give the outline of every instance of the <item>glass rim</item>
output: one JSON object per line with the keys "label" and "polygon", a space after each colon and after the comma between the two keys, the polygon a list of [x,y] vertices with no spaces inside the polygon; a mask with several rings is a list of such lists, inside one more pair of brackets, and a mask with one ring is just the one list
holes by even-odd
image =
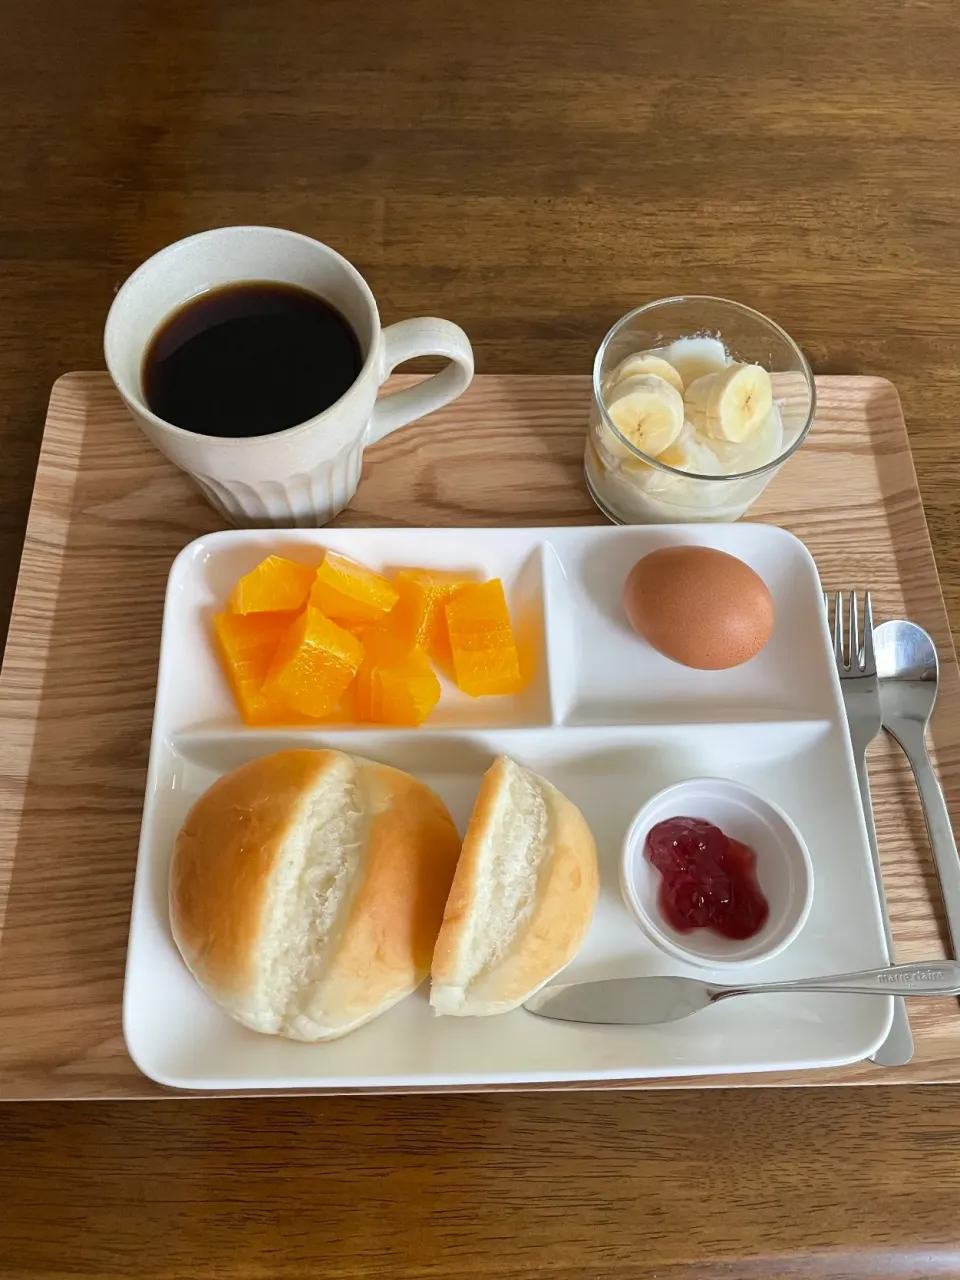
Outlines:
{"label": "glass rim", "polygon": [[[592,381],[593,395],[605,424],[632,455],[653,468],[669,474],[709,482],[732,482],[761,476],[782,465],[802,444],[813,424],[817,402],[815,379],[809,364],[801,348],[780,325],[762,313],[742,303],[712,295],[676,295],[652,301],[637,307],[620,317],[608,331],[598,348],[594,361]],[[601,366],[608,347],[621,328],[634,319],[657,308],[680,303],[710,303],[728,307],[769,327],[791,348],[798,360],[809,391],[810,402],[806,420],[795,441],[768,463],[747,471],[719,475],[713,474],[708,475],[676,468],[644,453],[623,436],[611,420],[601,394]]]}

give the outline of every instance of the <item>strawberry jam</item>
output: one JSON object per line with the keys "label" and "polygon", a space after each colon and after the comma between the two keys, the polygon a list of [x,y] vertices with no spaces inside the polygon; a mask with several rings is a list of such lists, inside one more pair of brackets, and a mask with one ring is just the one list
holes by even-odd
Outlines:
{"label": "strawberry jam", "polygon": [[727,836],[716,826],[702,819],[677,817],[660,822],[650,829],[645,841],[645,855],[662,877],[657,904],[665,920],[676,930],[686,932],[699,928],[710,929],[726,938],[742,940],[752,937],[764,926],[770,908],[759,886],[756,874],[756,854],[751,848]]}

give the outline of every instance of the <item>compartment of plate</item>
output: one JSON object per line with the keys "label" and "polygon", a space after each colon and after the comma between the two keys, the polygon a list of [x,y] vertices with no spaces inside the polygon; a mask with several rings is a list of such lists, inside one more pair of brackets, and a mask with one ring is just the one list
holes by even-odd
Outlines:
{"label": "compartment of plate", "polygon": [[[783,530],[765,526],[759,540],[750,525],[714,525],[707,536],[701,526],[607,528],[555,531],[545,543],[543,557],[550,630],[549,648],[554,674],[554,702],[559,722],[569,725],[743,721],[830,716],[834,701],[835,667],[820,607],[820,584],[815,564],[803,544]],[[699,671],[677,665],[639,639],[627,621],[622,602],[623,583],[638,559],[661,545],[706,544],[736,556],[754,568],[772,592],[775,614],[774,632],[764,649],[752,661],[730,671]]]}
{"label": "compartment of plate", "polygon": [[[534,726],[553,722],[549,651],[545,630],[543,550],[539,539],[532,537],[507,544],[493,532],[481,541],[455,530],[436,530],[428,540],[411,536],[411,530],[317,531],[249,531],[214,533],[191,544],[177,557],[170,574],[165,636],[173,635],[181,660],[169,665],[170,682],[159,693],[169,705],[170,721],[178,725],[246,732],[212,644],[212,618],[222,608],[235,582],[268,555],[278,555],[316,566],[327,548],[355,558],[368,567],[388,575],[407,567],[457,571],[469,579],[502,578],[527,685],[516,695],[472,698],[460,692],[447,674],[438,671],[443,694],[427,722],[431,727]],[[318,727],[358,727],[335,715]]]}
{"label": "compartment of plate", "polygon": [[520,1010],[495,1019],[437,1019],[429,1009],[425,987],[388,1013],[340,1041],[314,1046],[260,1036],[230,1021],[193,983],[173,945],[166,914],[167,869],[175,834],[192,801],[225,770],[272,750],[306,745],[340,747],[416,773],[442,796],[462,832],[470,813],[480,775],[500,751],[544,774],[580,807],[598,840],[602,890],[590,934],[564,976],[572,980],[684,971],[647,941],[623,906],[618,889],[618,858],[624,834],[636,809],[662,787],[691,776],[717,774],[741,780],[779,803],[795,819],[812,853],[815,882],[814,908],[800,937],[784,954],[754,968],[757,980],[866,967],[884,962],[876,900],[868,862],[850,854],[862,839],[860,816],[845,803],[845,742],[830,722],[796,721],[747,724],[484,730],[433,733],[415,730],[317,734],[314,730],[178,734],[159,751],[156,786],[148,801],[142,882],[138,875],[138,934],[126,990],[125,1029],[131,1053],[144,1071],[166,1083],[196,1088],[263,1087],[280,1080],[287,1087],[403,1086],[444,1087],[541,1080],[610,1079],[703,1071],[763,1070],[782,1061],[810,1064],[811,1053],[828,1054],[831,1061],[854,1060],[886,1034],[888,1000],[815,995],[730,1003],[684,1022],[650,1028],[582,1027],[544,1022]]}

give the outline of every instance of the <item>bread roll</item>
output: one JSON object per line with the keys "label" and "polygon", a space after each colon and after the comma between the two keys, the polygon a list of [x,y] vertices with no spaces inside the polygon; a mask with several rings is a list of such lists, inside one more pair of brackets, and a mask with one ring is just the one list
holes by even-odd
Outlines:
{"label": "bread roll", "polygon": [[598,869],[595,842],[581,813],[547,781],[503,756],[484,775],[464,843],[433,958],[431,1004],[438,1013],[465,1016],[499,1014],[515,1008],[562,969],[575,956],[589,927],[598,894]]}
{"label": "bread roll", "polygon": [[190,970],[209,996],[234,1018],[257,1031],[313,1042],[341,1036],[380,1014],[416,988],[427,974],[460,847],[459,835],[443,803],[426,785],[398,770],[331,750],[291,750],[257,759],[221,777],[195,802],[178,836],[170,873],[170,914],[173,936]]}

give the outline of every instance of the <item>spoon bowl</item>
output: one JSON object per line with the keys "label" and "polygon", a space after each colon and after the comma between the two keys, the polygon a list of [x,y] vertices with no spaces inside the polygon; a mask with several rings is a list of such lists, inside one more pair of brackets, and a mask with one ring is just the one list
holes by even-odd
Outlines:
{"label": "spoon bowl", "polygon": [[904,719],[925,727],[933,711],[937,695],[939,669],[936,650],[930,635],[915,623],[904,620],[892,620],[880,624],[874,631],[874,645],[877,674],[880,681],[884,724],[899,740],[898,735],[887,721]]}

